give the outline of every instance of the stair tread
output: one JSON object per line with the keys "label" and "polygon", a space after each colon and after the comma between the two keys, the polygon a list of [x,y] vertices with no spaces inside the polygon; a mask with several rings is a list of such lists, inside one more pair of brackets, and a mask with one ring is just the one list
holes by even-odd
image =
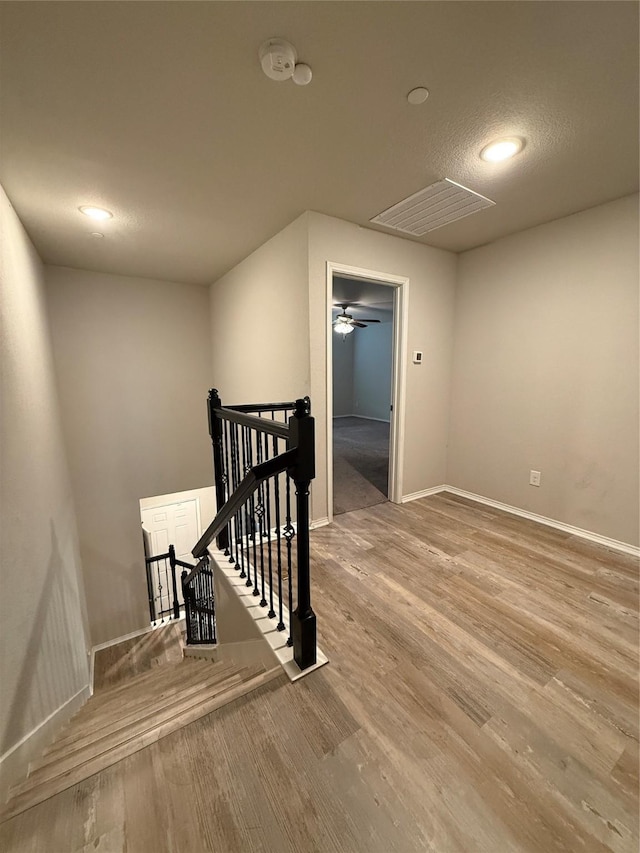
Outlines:
{"label": "stair tread", "polygon": [[71,727],[92,721],[97,711],[106,711],[111,708],[120,708],[123,702],[134,703],[135,701],[144,702],[151,696],[159,695],[168,690],[178,691],[183,688],[200,681],[208,681],[217,674],[223,679],[229,668],[229,664],[213,665],[205,661],[199,662],[202,666],[197,665],[193,667],[190,662],[185,664],[169,665],[160,668],[153,678],[141,682],[136,679],[131,681],[127,690],[124,685],[117,688],[117,692],[96,694],[92,698],[69,722],[65,728],[67,732]]}
{"label": "stair tread", "polygon": [[61,735],[72,727],[92,719],[97,709],[119,707],[123,701],[133,701],[137,697],[143,697],[161,692],[164,685],[173,684],[178,688],[182,685],[192,683],[207,676],[206,661],[204,667],[191,667],[191,661],[182,668],[182,664],[172,664],[158,668],[151,678],[141,682],[138,678],[132,679],[127,689],[127,685],[121,685],[112,693],[108,691],[96,693],[91,697],[91,701],[84,705],[67,723]]}
{"label": "stair tread", "polygon": [[257,667],[249,671],[233,667],[222,680],[218,675],[207,682],[200,683],[191,688],[171,694],[169,698],[162,696],[132,709],[125,705],[116,719],[104,721],[104,714],[96,714],[94,725],[91,730],[76,733],[59,744],[54,743],[49,751],[38,761],[33,764],[28,777],[33,777],[43,768],[68,761],[75,755],[82,761],[82,754],[92,749],[97,749],[100,744],[106,744],[112,739],[131,735],[134,731],[144,726],[144,721],[162,716],[170,716],[182,707],[187,707],[194,702],[201,701],[203,695],[215,695],[216,690],[222,692],[237,683],[241,683],[263,671],[264,667]]}
{"label": "stair tread", "polygon": [[246,680],[190,706],[160,724],[151,725],[144,731],[133,736],[105,752],[91,758],[82,764],[73,766],[51,778],[39,779],[30,777],[27,781],[13,789],[12,797],[0,813],[0,820],[4,821],[88,778],[168,735],[272,680],[282,676],[282,669],[278,666],[259,672]]}

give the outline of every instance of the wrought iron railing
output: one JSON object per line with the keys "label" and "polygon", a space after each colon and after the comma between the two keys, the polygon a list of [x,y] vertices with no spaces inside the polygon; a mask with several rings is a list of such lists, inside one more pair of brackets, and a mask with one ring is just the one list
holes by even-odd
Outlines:
{"label": "wrought iron railing", "polygon": [[178,584],[176,574],[177,561],[174,546],[170,544],[168,552],[163,554],[145,557],[149,609],[151,621],[154,625],[167,619],[180,619],[180,603],[178,595]]}
{"label": "wrought iron railing", "polygon": [[196,566],[190,566],[186,563],[182,564],[185,568],[181,576],[185,606],[186,636],[187,644],[217,644],[215,609],[214,577],[208,556],[204,556]]}
{"label": "wrought iron railing", "polygon": [[[224,407],[215,388],[208,397],[209,428],[212,441],[218,514],[192,551],[195,559],[203,561],[213,540],[252,591],[278,631],[290,630],[286,642],[293,647],[293,658],[302,670],[316,663],[316,621],[310,598],[309,543],[309,488],[315,474],[314,427],[309,398],[288,402]],[[213,583],[210,600],[193,592],[208,564],[200,563],[182,578],[188,625],[192,608],[204,618],[213,608]]]}
{"label": "wrought iron railing", "polygon": [[166,620],[180,619],[184,605],[184,594],[180,595],[183,586],[178,580],[177,575],[178,569],[182,569],[182,576],[197,567],[176,557],[174,545],[170,544],[167,553],[145,557],[149,609],[151,622],[155,625]]}

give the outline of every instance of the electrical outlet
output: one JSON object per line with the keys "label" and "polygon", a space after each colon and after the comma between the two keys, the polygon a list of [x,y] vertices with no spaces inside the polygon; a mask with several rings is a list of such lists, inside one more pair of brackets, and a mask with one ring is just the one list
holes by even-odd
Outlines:
{"label": "electrical outlet", "polygon": [[530,485],[538,487],[541,485],[541,471],[530,470],[530,479],[529,481]]}

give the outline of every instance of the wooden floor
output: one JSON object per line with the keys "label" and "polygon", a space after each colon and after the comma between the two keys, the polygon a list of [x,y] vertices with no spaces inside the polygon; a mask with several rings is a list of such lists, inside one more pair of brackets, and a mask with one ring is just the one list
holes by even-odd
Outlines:
{"label": "wooden floor", "polygon": [[320,640],[331,664],[293,685],[284,676],[2,825],[0,832],[2,851],[129,853],[233,853],[237,851],[359,853],[566,851],[636,853],[638,846],[638,561],[547,528],[452,496],[436,495],[400,507],[389,503],[341,516],[331,527],[313,531],[314,606],[318,615]]}

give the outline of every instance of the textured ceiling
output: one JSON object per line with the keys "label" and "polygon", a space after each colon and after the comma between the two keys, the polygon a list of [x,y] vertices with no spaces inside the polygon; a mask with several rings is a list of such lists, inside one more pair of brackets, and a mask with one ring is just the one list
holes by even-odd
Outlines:
{"label": "textured ceiling", "polygon": [[[426,235],[418,242],[459,251],[638,190],[638,4],[631,2],[54,2],[1,2],[1,181],[42,257],[50,263],[204,284],[214,280],[307,208],[371,227],[368,220],[400,199],[446,176],[496,201],[496,206]],[[274,35],[290,39],[315,76],[308,87],[272,82],[263,75],[256,55],[261,42]],[[477,157],[484,143],[503,134],[526,137],[526,150],[509,164],[489,165]],[[98,228],[76,210],[85,203],[101,204],[114,212],[114,220]],[[406,92],[420,84],[431,90],[425,105],[410,106]],[[99,228],[105,239],[87,236]]]}

